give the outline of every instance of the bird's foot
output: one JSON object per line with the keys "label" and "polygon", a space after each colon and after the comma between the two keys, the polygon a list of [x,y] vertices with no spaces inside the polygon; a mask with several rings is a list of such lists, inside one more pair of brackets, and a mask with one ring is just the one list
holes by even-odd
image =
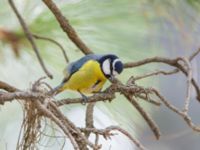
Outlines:
{"label": "bird's foot", "polygon": [[80,93],[83,100],[82,99],[82,104],[85,105],[87,103],[88,99],[88,97],[79,91],[78,92]]}
{"label": "bird's foot", "polygon": [[82,104],[85,105],[88,101],[88,97],[83,94],[82,95],[82,100],[83,98]]}

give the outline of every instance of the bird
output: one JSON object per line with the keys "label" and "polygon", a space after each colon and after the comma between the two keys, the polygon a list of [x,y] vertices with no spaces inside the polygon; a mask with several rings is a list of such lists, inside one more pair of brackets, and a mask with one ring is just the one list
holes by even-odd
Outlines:
{"label": "bird", "polygon": [[52,92],[56,95],[61,92],[65,90],[71,90],[76,91],[80,93],[84,101],[87,101],[88,97],[84,94],[92,94],[100,92],[107,79],[112,79],[123,71],[123,64],[120,59],[116,55],[112,54],[106,54],[102,55],[94,54],[89,54],[69,64],[64,70],[64,78],[61,83],[61,84],[54,88]]}

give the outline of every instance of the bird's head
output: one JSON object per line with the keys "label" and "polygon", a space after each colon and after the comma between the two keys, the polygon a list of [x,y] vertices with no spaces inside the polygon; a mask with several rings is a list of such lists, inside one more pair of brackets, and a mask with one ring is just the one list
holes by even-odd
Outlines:
{"label": "bird's head", "polygon": [[111,54],[106,55],[102,56],[100,60],[101,68],[103,72],[107,79],[108,78],[113,78],[117,75],[121,73],[123,70],[123,65],[119,58],[115,55]]}

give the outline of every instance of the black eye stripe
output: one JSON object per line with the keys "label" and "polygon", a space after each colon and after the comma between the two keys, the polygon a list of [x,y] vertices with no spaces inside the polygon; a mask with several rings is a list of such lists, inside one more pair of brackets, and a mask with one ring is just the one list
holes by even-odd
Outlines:
{"label": "black eye stripe", "polygon": [[113,68],[112,64],[112,60],[110,59],[109,58],[110,66],[110,71],[112,75]]}
{"label": "black eye stripe", "polygon": [[112,76],[114,72],[114,67],[115,67],[113,63],[114,61],[115,60],[111,60],[110,63],[110,69]]}

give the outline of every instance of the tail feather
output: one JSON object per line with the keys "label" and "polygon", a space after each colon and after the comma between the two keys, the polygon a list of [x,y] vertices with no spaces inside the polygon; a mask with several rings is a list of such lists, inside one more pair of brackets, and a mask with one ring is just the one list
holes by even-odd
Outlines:
{"label": "tail feather", "polygon": [[63,91],[63,84],[60,84],[60,85],[52,89],[49,93],[51,95],[56,95]]}

